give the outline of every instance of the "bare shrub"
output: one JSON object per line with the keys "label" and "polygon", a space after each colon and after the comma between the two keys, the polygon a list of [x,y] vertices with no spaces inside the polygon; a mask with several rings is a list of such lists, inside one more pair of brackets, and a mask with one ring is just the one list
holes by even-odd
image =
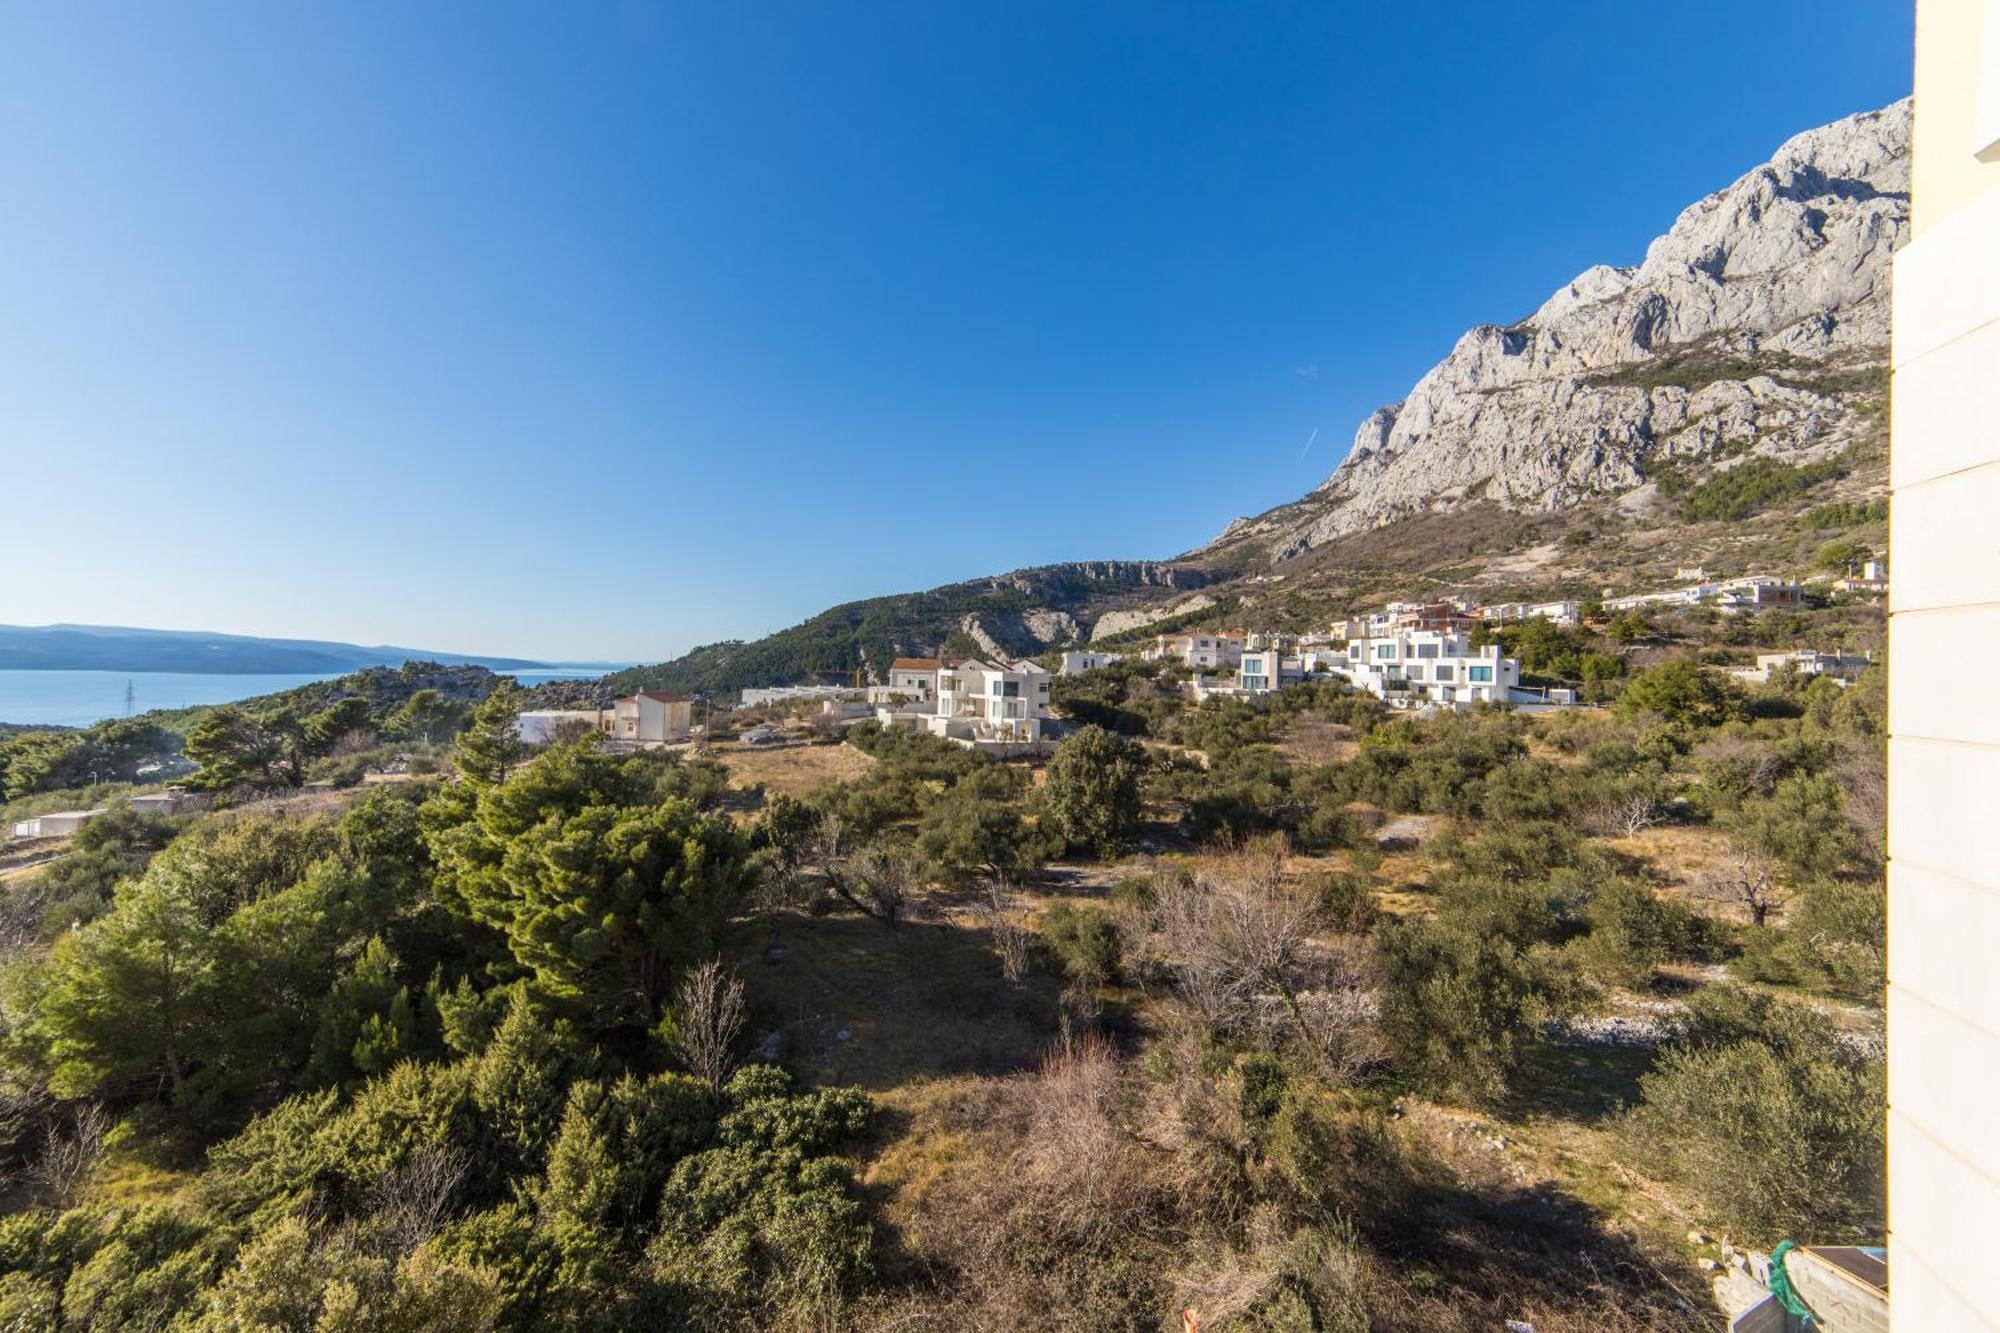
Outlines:
{"label": "bare shrub", "polygon": [[1000,964],[1003,975],[1009,984],[1019,986],[1026,978],[1032,959],[1035,934],[1012,903],[1005,881],[996,879],[988,883],[986,898],[972,909],[988,932],[990,945]]}
{"label": "bare shrub", "polygon": [[104,1154],[106,1138],[112,1123],[110,1115],[97,1102],[85,1102],[75,1108],[67,1118],[67,1124],[57,1123],[51,1126],[42,1152],[31,1171],[32,1178],[54,1199],[67,1200],[78,1185],[91,1174]]}
{"label": "bare shrub", "polygon": [[27,1174],[58,1113],[59,1103],[38,1082],[12,1077],[0,1079],[0,1188],[10,1188],[18,1178]]}
{"label": "bare shrub", "polygon": [[38,943],[42,915],[47,905],[47,895],[38,886],[38,877],[29,877],[0,892],[0,960],[13,959]]}
{"label": "bare shrub", "polygon": [[695,968],[681,984],[676,1003],[677,1021],[671,1046],[689,1072],[719,1093],[735,1067],[733,1051],[744,1022],[744,986],[732,975],[726,973],[718,961],[710,960]]}
{"label": "bare shrub", "polygon": [[921,878],[909,853],[875,843],[855,850],[849,846],[841,819],[830,815],[823,819],[812,837],[807,854],[830,889],[847,904],[893,928],[909,915]]}
{"label": "bare shrub", "polygon": [[376,1177],[367,1190],[372,1233],[389,1253],[408,1254],[428,1240],[448,1218],[452,1201],[467,1167],[460,1152],[429,1145],[416,1151],[408,1160]]}
{"label": "bare shrub", "polygon": [[1874,860],[1880,862],[1886,853],[1887,788],[1885,768],[1878,753],[1854,757],[1839,767],[1843,812],[1856,829]]}
{"label": "bare shrub", "polygon": [[1321,895],[1297,890],[1285,883],[1282,847],[1252,847],[1234,859],[1222,875],[1161,885],[1151,918],[1154,944],[1181,1000],[1213,1031],[1251,1035],[1271,1046],[1294,1042],[1331,1074],[1349,1078],[1377,1056],[1372,1022],[1376,1008],[1372,955],[1360,939],[1321,939],[1330,928]]}
{"label": "bare shrub", "polygon": [[1588,831],[1603,836],[1633,836],[1666,821],[1666,805],[1654,791],[1642,788],[1615,794],[1588,807],[1583,814],[1583,822]]}
{"label": "bare shrub", "polygon": [[1707,901],[1741,910],[1753,927],[1761,928],[1767,925],[1772,914],[1783,910],[1792,900],[1793,894],[1775,879],[1771,866],[1757,857],[1738,856],[1725,863],[1708,868],[1696,881],[1695,893]]}

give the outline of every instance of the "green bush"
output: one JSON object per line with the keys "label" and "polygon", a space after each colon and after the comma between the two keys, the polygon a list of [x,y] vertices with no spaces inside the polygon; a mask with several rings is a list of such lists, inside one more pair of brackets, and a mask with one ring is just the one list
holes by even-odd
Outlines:
{"label": "green bush", "polygon": [[1627,1141],[1649,1169],[1698,1193],[1712,1218],[1743,1238],[1766,1244],[1786,1236],[1809,1236],[1822,1243],[1879,1239],[1882,1200],[1885,1093],[1882,1064],[1845,1045],[1825,1019],[1801,1005],[1727,994],[1694,1009],[1678,1040],[1641,1081],[1643,1099],[1622,1124]]}
{"label": "green bush", "polygon": [[1123,954],[1116,925],[1107,913],[1095,907],[1077,907],[1061,902],[1052,905],[1044,912],[1041,923],[1042,937],[1069,977],[1079,985],[1089,986],[1101,985],[1118,978]]}
{"label": "green bush", "polygon": [[1142,748],[1098,726],[1087,726],[1061,742],[1047,765],[1040,803],[1046,820],[1071,851],[1085,851],[1108,860],[1124,852],[1138,828],[1141,810],[1141,777],[1147,765]]}
{"label": "green bush", "polygon": [[1504,1089],[1543,1022],[1565,1011],[1575,995],[1574,982],[1561,955],[1543,944],[1526,944],[1468,921],[1387,920],[1376,933],[1382,976],[1381,1025],[1397,1060],[1420,1084],[1447,1094],[1478,1098],[1492,1097]]}
{"label": "green bush", "polygon": [[1684,495],[1680,502],[1681,516],[1688,521],[1737,521],[1801,493],[1822,482],[1841,476],[1844,470],[1839,463],[1829,461],[1797,466],[1758,456],[1716,474]]}

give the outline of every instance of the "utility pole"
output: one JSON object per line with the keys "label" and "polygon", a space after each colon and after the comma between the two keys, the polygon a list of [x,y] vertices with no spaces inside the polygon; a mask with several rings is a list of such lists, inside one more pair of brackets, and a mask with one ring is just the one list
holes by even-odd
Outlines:
{"label": "utility pole", "polygon": [[133,716],[135,705],[135,691],[132,679],[129,676],[124,695],[124,716],[128,718]]}

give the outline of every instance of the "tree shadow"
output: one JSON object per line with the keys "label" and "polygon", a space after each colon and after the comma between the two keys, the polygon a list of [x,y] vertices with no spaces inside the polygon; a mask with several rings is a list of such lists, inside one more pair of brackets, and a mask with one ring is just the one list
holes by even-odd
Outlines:
{"label": "tree shadow", "polygon": [[1634,1041],[1569,1041],[1546,1038],[1534,1042],[1524,1053],[1521,1066],[1500,1109],[1508,1118],[1551,1117],[1598,1125],[1640,1100],[1642,1077],[1651,1070],[1658,1057],[1658,1046]]}
{"label": "tree shadow", "polygon": [[750,1012],[750,1045],[816,1082],[853,1084],[878,1092],[926,1077],[1010,1074],[1034,1068],[1058,1031],[1058,982],[1039,969],[1017,984],[1006,981],[983,928],[951,922],[909,921],[893,928],[861,916],[784,913],[769,932],[758,934],[740,968]]}
{"label": "tree shadow", "polygon": [[[1353,1196],[1342,1209],[1363,1241],[1402,1278],[1406,1288],[1461,1316],[1475,1313],[1493,1320],[1478,1327],[1499,1327],[1503,1318],[1528,1320],[1559,1312],[1570,1319],[1600,1315],[1606,1322],[1562,1325],[1611,1329],[1706,1329],[1714,1319],[1699,1273],[1677,1266],[1669,1272],[1632,1237],[1607,1226],[1604,1217],[1586,1201],[1545,1182],[1525,1187],[1473,1187],[1458,1182],[1441,1164],[1418,1155],[1388,1154],[1357,1164],[1357,1177],[1342,1183]],[[1430,1328],[1414,1301],[1412,1323],[1393,1326]]]}

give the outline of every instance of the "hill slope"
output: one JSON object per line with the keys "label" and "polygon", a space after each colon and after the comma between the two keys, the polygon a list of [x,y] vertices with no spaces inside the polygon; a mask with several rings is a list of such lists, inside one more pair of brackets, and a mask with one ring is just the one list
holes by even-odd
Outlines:
{"label": "hill slope", "polygon": [[[800,624],[754,642],[726,642],[699,647],[672,662],[627,670],[606,678],[598,692],[607,695],[645,688],[726,691],[750,685],[847,680],[857,669],[876,679],[897,655],[928,656],[945,650],[1027,656],[1088,638],[1094,629],[1140,622],[1163,602],[1213,582],[1217,575],[1197,565],[1131,561],[1100,561],[1040,567],[915,593],[891,595],[839,605]],[[579,683],[556,683],[543,689],[547,697],[578,695]]]}

